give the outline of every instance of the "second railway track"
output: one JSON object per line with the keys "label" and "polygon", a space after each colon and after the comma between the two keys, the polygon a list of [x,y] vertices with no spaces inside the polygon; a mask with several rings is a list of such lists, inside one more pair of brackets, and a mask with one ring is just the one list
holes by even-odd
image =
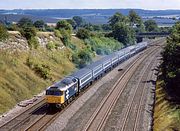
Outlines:
{"label": "second railway track", "polygon": [[[136,60],[132,65],[132,66],[128,68],[128,69],[124,74],[117,82],[114,86],[113,88],[107,96],[107,97],[104,98],[100,105],[96,110],[89,120],[85,126],[83,130],[85,131],[90,130],[88,131],[94,130],[99,131],[97,130],[102,130],[111,112],[119,97],[122,93],[131,77],[140,64],[150,55],[153,55],[159,47],[154,47],[154,50],[149,53],[145,54],[145,56]],[[124,129],[123,127],[122,129]]]}

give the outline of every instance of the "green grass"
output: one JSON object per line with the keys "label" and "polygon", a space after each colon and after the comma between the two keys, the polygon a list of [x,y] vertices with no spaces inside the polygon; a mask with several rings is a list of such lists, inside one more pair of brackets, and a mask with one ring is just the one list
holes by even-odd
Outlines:
{"label": "green grass", "polygon": [[156,101],[154,113],[154,128],[153,126],[154,131],[180,131],[180,110],[178,106],[172,104],[166,99],[167,95],[163,88],[164,86],[164,81],[159,79],[156,84]]}
{"label": "green grass", "polygon": [[[11,108],[17,103],[22,100],[30,98],[34,95],[39,93],[52,83],[54,81],[56,81],[60,79],[74,70],[74,66],[70,61],[68,57],[69,56],[70,56],[69,52],[67,49],[55,51],[50,51],[43,48],[39,48],[38,50],[33,50],[29,52],[25,53],[17,53],[9,54],[5,52],[1,51],[0,56],[0,91],[1,89],[0,96],[0,114],[1,114]],[[51,79],[46,80],[42,78],[33,70],[27,66],[26,62],[28,58],[32,60],[34,64],[41,64],[48,65],[50,68],[50,75]]]}

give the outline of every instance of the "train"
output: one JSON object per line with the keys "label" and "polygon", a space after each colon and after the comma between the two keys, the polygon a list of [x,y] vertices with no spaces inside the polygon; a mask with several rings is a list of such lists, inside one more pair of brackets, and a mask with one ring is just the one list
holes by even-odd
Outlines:
{"label": "train", "polygon": [[147,48],[148,43],[146,42],[141,42],[123,49],[122,49],[111,54],[106,56],[99,60],[94,62],[79,70],[66,77],[52,85],[47,88],[46,91],[45,97],[46,101],[49,106],[54,106],[58,108],[60,108],[67,104],[73,98],[77,96],[81,92],[94,82],[103,76],[118,65],[131,57]]}

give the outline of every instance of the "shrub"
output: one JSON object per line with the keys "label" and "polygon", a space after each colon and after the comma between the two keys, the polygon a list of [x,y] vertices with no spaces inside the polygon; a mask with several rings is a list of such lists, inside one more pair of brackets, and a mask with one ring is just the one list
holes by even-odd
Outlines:
{"label": "shrub", "polygon": [[25,28],[21,28],[20,32],[22,35],[23,36],[28,40],[31,39],[31,38],[36,36],[36,31],[35,27],[23,27]]}
{"label": "shrub", "polygon": [[18,22],[18,26],[21,28],[32,27],[33,25],[33,21],[31,19],[25,17],[21,18]]}
{"label": "shrub", "polygon": [[54,30],[54,33],[56,37],[61,38],[62,38],[62,36],[59,30]]}
{"label": "shrub", "polygon": [[42,64],[37,64],[30,58],[28,58],[26,62],[26,65],[31,69],[35,71],[35,73],[44,79],[50,79],[51,78],[50,75],[50,67],[48,65]]}
{"label": "shrub", "polygon": [[18,26],[16,24],[12,24],[6,28],[10,31],[19,31],[20,30]]}
{"label": "shrub", "polygon": [[48,42],[48,44],[46,46],[47,49],[52,50],[56,48],[56,44],[55,43],[51,41],[52,42]]}
{"label": "shrub", "polygon": [[103,49],[99,48],[97,48],[96,51],[97,55],[103,55],[104,53]]}
{"label": "shrub", "polygon": [[38,64],[36,65],[35,65],[34,69],[36,73],[40,76],[45,79],[49,79],[50,77],[50,67],[46,65],[42,64]]}
{"label": "shrub", "polygon": [[76,35],[78,38],[82,39],[86,39],[90,37],[90,31],[86,29],[80,28],[82,29],[79,29]]}
{"label": "shrub", "polygon": [[70,24],[65,20],[61,20],[60,22],[59,20],[56,26],[56,29],[60,30],[64,29],[62,30],[67,30],[71,35],[72,28],[71,24]]}
{"label": "shrub", "polygon": [[30,47],[30,49],[34,48],[37,49],[39,45],[39,44],[36,38],[35,39],[36,34],[36,30],[35,27],[23,27],[25,28],[21,28],[20,32],[22,35],[23,36],[27,39],[29,47]]}
{"label": "shrub", "polygon": [[36,38],[34,37],[30,37],[32,38],[28,39],[28,44],[31,50],[32,49],[34,49],[32,48],[37,49],[39,45],[39,44]]}
{"label": "shrub", "polygon": [[82,68],[92,61],[91,55],[88,49],[83,49],[85,50],[81,50],[78,52],[73,54],[72,57],[72,62],[76,64],[78,68]]}
{"label": "shrub", "polygon": [[60,30],[61,35],[62,35],[61,39],[65,46],[68,46],[69,42],[70,44],[70,39],[71,37],[68,31],[64,30],[63,28],[62,30]]}

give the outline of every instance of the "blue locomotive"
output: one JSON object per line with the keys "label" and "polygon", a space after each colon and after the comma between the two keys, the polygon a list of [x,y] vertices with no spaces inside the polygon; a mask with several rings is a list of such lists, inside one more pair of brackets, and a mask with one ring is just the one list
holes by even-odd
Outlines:
{"label": "blue locomotive", "polygon": [[46,100],[48,104],[54,105],[57,107],[59,107],[63,105],[68,102],[68,100],[77,95],[85,88],[92,84],[92,82],[100,78],[101,77],[110,70],[115,67],[119,64],[146,48],[147,48],[147,42],[142,42],[135,45],[122,49],[101,59],[87,66],[86,67],[75,72],[69,76],[66,77],[62,80],[47,88],[46,93]]}

